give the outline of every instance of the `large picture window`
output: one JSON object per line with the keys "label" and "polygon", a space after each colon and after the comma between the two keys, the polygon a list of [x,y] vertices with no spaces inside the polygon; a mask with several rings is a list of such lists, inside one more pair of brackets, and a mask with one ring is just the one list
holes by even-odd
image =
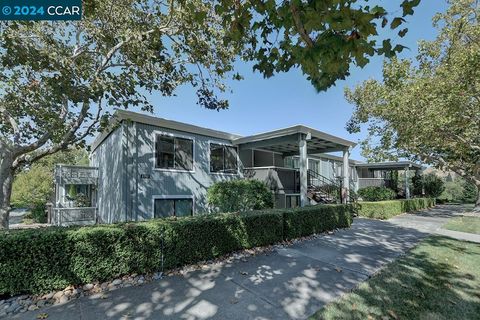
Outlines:
{"label": "large picture window", "polygon": [[210,143],[210,172],[229,173],[234,174],[238,172],[238,167],[237,150],[235,147],[218,144]]}
{"label": "large picture window", "polygon": [[189,216],[193,215],[193,198],[164,198],[160,199],[154,199],[154,218],[161,218],[173,216],[181,217],[185,216]]}
{"label": "large picture window", "polygon": [[162,135],[157,135],[156,139],[155,154],[155,164],[156,168],[165,169],[175,169],[193,171],[193,140],[184,138],[174,137]]}

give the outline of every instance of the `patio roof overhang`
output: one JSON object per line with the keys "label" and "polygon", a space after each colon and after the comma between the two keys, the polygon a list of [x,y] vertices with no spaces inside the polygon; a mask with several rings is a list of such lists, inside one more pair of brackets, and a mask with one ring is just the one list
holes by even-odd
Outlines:
{"label": "patio roof overhang", "polygon": [[387,161],[387,162],[365,163],[359,163],[355,165],[355,166],[359,168],[363,168],[381,170],[402,170],[408,167],[408,168],[413,169],[419,170],[423,169],[422,165],[409,161]]}
{"label": "patio roof overhang", "polygon": [[343,151],[356,145],[356,143],[301,125],[291,127],[267,132],[240,138],[233,140],[233,143],[238,146],[240,150],[249,149],[260,149],[282,153],[286,156],[299,154],[299,141],[304,139],[307,140],[307,150],[308,154],[323,153],[328,152]]}

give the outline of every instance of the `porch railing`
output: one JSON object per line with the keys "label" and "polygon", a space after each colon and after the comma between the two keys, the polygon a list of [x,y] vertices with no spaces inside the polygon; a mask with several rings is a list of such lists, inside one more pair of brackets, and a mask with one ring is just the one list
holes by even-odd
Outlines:
{"label": "porch railing", "polygon": [[269,186],[272,191],[279,192],[290,193],[292,194],[300,192],[300,184],[299,171],[295,169],[288,168],[282,167],[269,166],[265,167],[252,167],[244,169],[244,174],[245,178],[256,179],[265,182]]}
{"label": "porch railing", "polygon": [[80,225],[95,224],[96,220],[96,215],[97,207],[73,207],[71,208],[53,208],[52,224],[60,226]]}
{"label": "porch railing", "polygon": [[393,180],[381,178],[358,178],[358,185],[359,189],[362,188],[373,186],[380,187],[385,187],[392,188],[393,186]]}
{"label": "porch railing", "polygon": [[342,195],[341,192],[341,184],[338,180],[330,179],[320,174],[313,170],[307,170],[307,184],[309,197],[310,197],[318,203],[340,203]]}

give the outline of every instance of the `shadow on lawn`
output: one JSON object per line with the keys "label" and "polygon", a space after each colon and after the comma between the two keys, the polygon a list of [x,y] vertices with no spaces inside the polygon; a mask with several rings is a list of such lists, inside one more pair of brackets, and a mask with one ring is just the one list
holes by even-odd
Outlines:
{"label": "shadow on lawn", "polygon": [[[461,242],[438,236],[430,236],[418,247],[366,283],[363,284],[351,294],[333,303],[327,308],[318,313],[314,318],[319,319],[385,319],[440,319],[479,319],[480,311],[480,273],[478,267],[480,263],[480,248],[476,244]],[[458,265],[467,255],[473,260],[478,261],[468,266]],[[431,254],[438,251],[437,255]]]}

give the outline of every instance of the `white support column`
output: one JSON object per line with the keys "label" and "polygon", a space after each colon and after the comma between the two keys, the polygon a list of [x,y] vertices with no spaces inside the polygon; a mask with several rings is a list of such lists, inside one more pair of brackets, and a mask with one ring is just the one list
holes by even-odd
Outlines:
{"label": "white support column", "polygon": [[299,160],[300,182],[300,203],[302,207],[306,206],[309,203],[307,195],[307,187],[308,189],[307,182],[307,142],[304,136],[299,141],[299,154],[300,158]]}
{"label": "white support column", "polygon": [[405,167],[405,171],[404,169],[405,175],[405,193],[406,199],[410,199],[410,190],[408,178],[409,174],[409,167]]}
{"label": "white support column", "polygon": [[343,162],[342,171],[343,179],[342,188],[342,201],[343,203],[347,203],[349,198],[350,187],[349,180],[349,150],[347,147],[343,152]]}

